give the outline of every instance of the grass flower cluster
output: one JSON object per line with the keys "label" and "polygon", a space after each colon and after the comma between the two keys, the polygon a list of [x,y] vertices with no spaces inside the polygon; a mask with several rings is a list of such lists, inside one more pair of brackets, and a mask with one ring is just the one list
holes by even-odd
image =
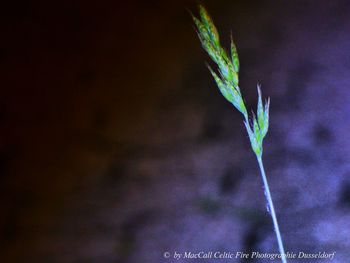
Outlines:
{"label": "grass flower cluster", "polygon": [[251,146],[257,158],[265,189],[265,195],[268,203],[269,211],[271,215],[281,255],[282,262],[287,263],[283,244],[271,195],[262,160],[263,148],[263,140],[268,132],[269,122],[269,111],[270,99],[266,100],[263,104],[260,85],[257,85],[258,97],[257,110],[256,114],[253,113],[251,119],[248,114],[239,86],[239,80],[238,75],[240,67],[238,55],[236,46],[231,35],[230,56],[221,45],[218,32],[211,18],[206,10],[203,6],[199,6],[200,19],[192,15],[196,27],[197,33],[203,47],[217,67],[217,73],[208,65],[210,71],[222,95],[243,115],[245,127],[247,131],[250,140]]}

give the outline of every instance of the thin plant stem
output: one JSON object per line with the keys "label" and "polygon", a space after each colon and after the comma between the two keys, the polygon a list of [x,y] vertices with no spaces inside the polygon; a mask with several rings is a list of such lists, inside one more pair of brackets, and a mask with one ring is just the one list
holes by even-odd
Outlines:
{"label": "thin plant stem", "polygon": [[270,191],[269,186],[265,172],[264,166],[263,164],[262,157],[257,157],[261,174],[262,177],[265,190],[265,195],[268,203],[269,209],[269,211],[271,215],[275,231],[277,239],[282,261],[283,263],[287,263],[287,261],[285,253],[282,239],[275,211]]}

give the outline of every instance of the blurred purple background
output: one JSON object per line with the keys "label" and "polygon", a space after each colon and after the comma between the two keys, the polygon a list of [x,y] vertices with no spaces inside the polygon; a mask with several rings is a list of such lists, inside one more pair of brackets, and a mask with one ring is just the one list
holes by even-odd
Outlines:
{"label": "blurred purple background", "polygon": [[[131,3],[74,1],[44,2],[5,3],[1,9],[1,42],[0,58],[2,90],[0,98],[0,187],[2,214],[0,218],[0,262],[48,262],[52,263],[103,262],[134,263],[177,262],[268,262],[231,259],[185,260],[165,259],[162,253],[211,251],[278,252],[270,217],[267,212],[260,175],[240,116],[219,93],[205,66],[209,59],[202,49],[195,33],[188,11],[197,12],[196,1],[135,1]],[[223,43],[228,47],[231,30],[237,45],[241,61],[240,86],[249,108],[256,108],[256,82],[261,83],[264,96],[271,97],[270,130],[264,144],[264,160],[286,250],[292,252],[337,252],[332,262],[347,263],[350,255],[350,135],[350,2],[345,0],[323,1],[208,1],[204,2],[218,27]],[[310,262],[300,259],[292,262]]]}

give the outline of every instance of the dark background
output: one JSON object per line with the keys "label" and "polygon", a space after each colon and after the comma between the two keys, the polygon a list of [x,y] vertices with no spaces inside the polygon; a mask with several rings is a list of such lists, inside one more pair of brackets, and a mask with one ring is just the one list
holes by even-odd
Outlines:
{"label": "dark background", "polygon": [[[197,38],[188,11],[196,12],[196,1],[138,1],[126,2],[88,1],[32,2],[2,4],[0,54],[1,74],[0,119],[0,195],[2,215],[0,219],[0,262],[174,262],[163,258],[163,252],[206,251],[278,252],[270,217],[266,209],[260,175],[240,116],[219,93],[205,66],[209,59],[203,51]],[[270,129],[264,145],[264,159],[286,249],[295,252],[337,252],[332,262],[348,262],[350,246],[350,189],[349,168],[350,146],[348,133],[350,126],[350,6],[349,1],[264,1],[204,1],[218,28],[223,44],[228,47],[231,31],[237,44],[241,63],[240,86],[248,107],[255,110],[257,81],[262,84],[263,94],[271,98]],[[239,262],[235,260],[211,260],[203,262]],[[202,262],[188,259],[176,262]],[[312,260],[316,262],[326,262],[330,260]],[[305,262],[301,259],[292,262]]]}

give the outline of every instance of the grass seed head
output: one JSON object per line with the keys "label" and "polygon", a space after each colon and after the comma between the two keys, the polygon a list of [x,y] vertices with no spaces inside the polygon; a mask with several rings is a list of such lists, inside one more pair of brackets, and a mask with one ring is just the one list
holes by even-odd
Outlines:
{"label": "grass seed head", "polygon": [[221,93],[237,110],[243,114],[244,118],[244,122],[251,144],[253,150],[258,157],[261,157],[263,148],[262,146],[263,140],[267,133],[269,124],[269,106],[270,102],[269,98],[263,105],[261,89],[259,84],[257,85],[258,97],[257,113],[253,115],[251,125],[244,101],[239,88],[239,78],[238,73],[240,69],[240,64],[237,49],[231,34],[230,52],[231,56],[230,59],[225,49],[221,46],[218,32],[210,16],[204,7],[200,5],[199,8],[200,19],[192,15],[194,23],[196,27],[197,33],[204,49],[217,66],[218,74],[209,65],[208,67]]}

